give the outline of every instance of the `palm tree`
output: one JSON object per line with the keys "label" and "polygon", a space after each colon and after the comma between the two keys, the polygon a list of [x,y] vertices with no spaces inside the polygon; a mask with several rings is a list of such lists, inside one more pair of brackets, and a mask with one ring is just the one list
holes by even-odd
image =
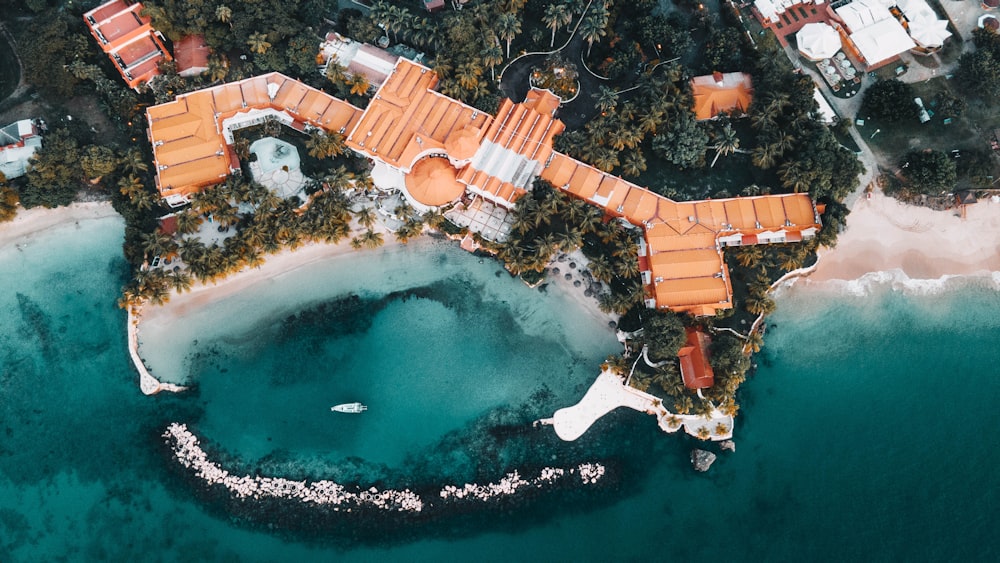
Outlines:
{"label": "palm tree", "polygon": [[436,229],[440,227],[445,220],[445,216],[437,209],[430,209],[424,213],[421,217],[422,222],[432,228]]}
{"label": "palm tree", "polygon": [[629,366],[628,361],[623,356],[616,354],[607,356],[606,361],[601,365],[602,369],[609,370],[618,375],[622,376],[626,374]]}
{"label": "palm tree", "polygon": [[306,146],[309,155],[315,158],[322,159],[339,156],[343,155],[346,149],[343,135],[336,131],[323,132],[319,129],[311,133],[310,137],[306,142]]}
{"label": "palm tree", "polygon": [[583,242],[583,237],[581,232],[578,228],[570,226],[564,231],[556,234],[556,239],[560,249],[564,252],[569,252],[581,246]]}
{"label": "palm tree", "polygon": [[651,133],[655,134],[659,125],[663,122],[664,113],[656,108],[650,107],[641,113],[637,124],[643,133]]}
{"label": "palm tree", "polygon": [[556,32],[558,28],[569,23],[572,19],[572,14],[565,4],[558,4],[554,3],[549,5],[546,9],[541,21],[552,31],[552,35],[550,43],[550,48],[554,47],[554,41]]}
{"label": "palm tree", "polygon": [[807,168],[808,164],[798,160],[784,162],[779,168],[778,174],[782,181],[783,187],[790,188],[796,193],[808,190],[812,174]]}
{"label": "palm tree", "polygon": [[366,77],[363,74],[357,73],[352,75],[349,83],[350,87],[350,94],[360,96],[365,95],[371,87],[371,85]]}
{"label": "palm tree", "polygon": [[767,315],[771,313],[775,310],[776,304],[772,299],[765,295],[766,296],[748,296],[746,303],[746,308],[749,313],[756,315]]}
{"label": "palm tree", "polygon": [[590,259],[588,266],[594,277],[599,280],[606,283],[610,283],[615,274],[615,270],[613,265],[609,259],[604,255],[600,255]]}
{"label": "palm tree", "polygon": [[174,290],[179,293],[190,291],[192,284],[192,279],[189,273],[183,270],[178,270],[171,273],[170,282]]}
{"label": "palm tree", "polygon": [[370,230],[376,221],[376,215],[372,207],[363,207],[354,213],[359,224],[369,230]]}
{"label": "palm tree", "polygon": [[709,428],[704,426],[700,426],[696,432],[696,437],[702,440],[708,440],[711,435]]}
{"label": "palm tree", "polygon": [[232,10],[228,7],[224,5],[219,5],[215,11],[215,15],[218,21],[222,23],[226,23],[231,25]]}
{"label": "palm tree", "polygon": [[363,233],[360,238],[362,246],[369,249],[376,249],[384,244],[384,239],[383,234],[370,229]]}
{"label": "palm tree", "polygon": [[510,48],[512,40],[521,32],[521,21],[515,13],[502,13],[496,22],[496,31],[500,38],[506,42],[506,56],[510,58]]}
{"label": "palm tree", "polygon": [[203,218],[190,210],[187,210],[177,215],[177,225],[178,231],[182,234],[191,234],[198,230],[203,221]]}
{"label": "palm tree", "polygon": [[407,219],[395,232],[395,236],[398,241],[405,244],[411,239],[421,234],[423,225],[421,221],[413,219]]}
{"label": "palm tree", "polygon": [[210,82],[216,82],[225,80],[229,70],[228,63],[224,56],[215,54],[214,54],[209,57],[207,65],[207,74],[208,72]]}
{"label": "palm tree", "polygon": [[581,34],[582,39],[587,42],[588,48],[586,56],[589,58],[593,43],[598,41],[607,34],[606,29],[607,20],[606,15],[603,19],[596,13],[590,13],[583,19],[577,31]]}
{"label": "palm tree", "polygon": [[482,75],[482,68],[476,60],[473,59],[459,65],[456,71],[455,77],[462,89],[469,91],[474,90],[479,83],[479,79]]}
{"label": "palm tree", "polygon": [[146,159],[138,148],[130,148],[120,160],[120,165],[125,172],[135,175],[138,175],[148,170],[148,165]]}
{"label": "palm tree", "polygon": [[739,264],[744,267],[749,267],[761,261],[763,253],[759,246],[758,245],[741,247],[736,251],[736,258]]}
{"label": "palm tree", "polygon": [[751,160],[753,165],[763,169],[772,168],[781,154],[776,145],[767,143],[759,146],[754,149],[751,154]]}
{"label": "palm tree", "polygon": [[592,206],[586,205],[587,208],[580,220],[579,225],[583,234],[596,233],[602,224],[603,214],[598,210]]}
{"label": "palm tree", "polygon": [[144,254],[148,257],[165,256],[176,253],[178,248],[177,244],[173,240],[171,236],[157,230],[153,232],[144,233],[141,237],[141,243]]}
{"label": "palm tree", "polygon": [[252,52],[258,54],[264,54],[273,46],[267,40],[267,35],[259,32],[255,32],[250,35],[247,41],[247,44]]}
{"label": "palm tree", "polygon": [[613,111],[617,106],[619,93],[614,89],[603,86],[600,86],[597,92],[591,95],[596,101],[595,106],[600,112],[605,113]]}
{"label": "palm tree", "polygon": [[694,407],[694,403],[690,396],[685,395],[677,399],[674,403],[674,409],[680,414],[689,414]]}
{"label": "palm tree", "polygon": [[646,161],[642,152],[638,150],[627,152],[622,167],[622,173],[627,176],[636,177],[638,176],[647,169]]}
{"label": "palm tree", "polygon": [[502,48],[494,42],[492,42],[480,51],[482,59],[482,64],[490,70],[491,74],[491,79],[496,82],[495,67],[502,63],[504,54]]}
{"label": "palm tree", "polygon": [[728,156],[739,149],[740,144],[740,140],[728,122],[723,128],[717,143],[715,146],[716,154],[709,168],[713,168],[721,154]]}
{"label": "palm tree", "polygon": [[139,178],[134,175],[128,175],[130,176],[120,178],[118,182],[118,187],[121,194],[128,197],[129,199],[134,201],[137,193],[145,190],[145,187]]}

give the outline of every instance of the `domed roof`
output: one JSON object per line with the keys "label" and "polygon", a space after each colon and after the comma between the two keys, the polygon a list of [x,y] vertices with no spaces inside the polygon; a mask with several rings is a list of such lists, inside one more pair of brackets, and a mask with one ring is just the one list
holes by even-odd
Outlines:
{"label": "domed roof", "polygon": [[438,207],[456,200],[465,192],[465,186],[456,180],[457,171],[447,159],[439,157],[426,157],[419,160],[405,177],[405,182],[408,193],[413,199],[422,204],[433,207]]}
{"label": "domed roof", "polygon": [[449,135],[444,144],[446,151],[451,158],[460,161],[471,159],[480,146],[480,141],[483,131],[478,127],[467,125],[462,128],[454,131]]}

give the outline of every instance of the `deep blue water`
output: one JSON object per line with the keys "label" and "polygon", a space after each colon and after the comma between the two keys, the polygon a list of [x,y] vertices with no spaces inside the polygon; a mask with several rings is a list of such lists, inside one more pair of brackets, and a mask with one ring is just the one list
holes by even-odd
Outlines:
{"label": "deep blue water", "polygon": [[[757,373],[745,384],[736,432],[737,452],[723,454],[708,474],[695,474],[685,459],[694,442],[657,431],[651,418],[632,412],[614,413],[576,443],[564,445],[542,431],[521,432],[526,422],[582,393],[596,372],[579,366],[600,360],[609,350],[575,351],[554,328],[541,336],[487,293],[474,273],[420,285],[418,294],[390,291],[359,295],[358,325],[345,327],[327,299],[322,315],[297,314],[201,347],[192,363],[197,388],[188,395],[145,397],[140,394],[125,351],[124,318],[115,305],[125,266],[120,257],[121,222],[107,220],[67,226],[18,248],[0,248],[0,540],[0,561],[205,560],[273,561],[366,560],[604,561],[613,560],[846,560],[997,561],[997,428],[1000,298],[994,288],[973,283],[924,296],[881,290],[857,297],[830,287],[797,289],[780,297]],[[272,531],[281,514],[228,514],[224,505],[195,486],[169,461],[158,436],[168,421],[189,422],[232,467],[396,480],[426,483],[469,476],[492,476],[506,467],[602,458],[616,471],[609,488],[557,492],[511,508],[403,527],[366,522],[365,529]],[[370,426],[335,431],[308,414],[326,407],[331,397],[350,395],[392,411],[391,417],[418,416],[426,400],[438,409],[412,428],[378,424],[378,417],[339,423]],[[500,368],[480,385],[457,382],[452,396],[448,382],[471,377],[473,365],[495,366],[489,355],[501,355],[532,367],[504,385]],[[419,345],[437,363],[416,360],[420,381],[408,383],[399,356],[373,357],[372,342],[395,342],[403,352]],[[478,348],[458,354],[435,336],[475,322]],[[343,356],[342,344],[364,353],[320,379],[315,357]],[[399,325],[398,318],[423,319],[422,331]],[[470,273],[480,266],[469,256]]]}

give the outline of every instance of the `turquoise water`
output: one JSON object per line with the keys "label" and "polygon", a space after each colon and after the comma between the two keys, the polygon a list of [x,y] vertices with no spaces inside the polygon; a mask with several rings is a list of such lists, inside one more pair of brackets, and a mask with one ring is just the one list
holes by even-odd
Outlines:
{"label": "turquoise water", "polygon": [[[1000,361],[1000,298],[990,283],[956,284],[942,292],[921,295],[875,289],[862,297],[828,286],[796,289],[781,296],[757,374],[745,384],[735,454],[727,453],[704,475],[692,473],[685,458],[693,442],[658,432],[648,416],[616,412],[575,444],[560,444],[543,431],[523,431],[523,422],[584,389],[593,376],[585,353],[568,345],[553,325],[524,317],[525,308],[503,306],[507,290],[484,290],[492,266],[446,254],[449,275],[435,281],[421,275],[417,292],[407,292],[402,282],[341,301],[310,294],[306,308],[277,316],[269,309],[230,332],[199,340],[185,366],[197,388],[187,395],[143,397],[126,359],[123,315],[113,306],[124,274],[120,221],[106,219],[67,226],[18,248],[0,248],[0,523],[0,561],[376,560],[595,561],[620,560],[996,560],[1000,554],[994,531],[1000,501],[995,478],[998,386],[993,369]],[[401,528],[373,523],[366,531],[268,531],[282,515],[257,514],[234,519],[223,504],[194,485],[168,460],[158,436],[169,421],[188,422],[227,466],[339,475],[430,484],[461,475],[491,476],[502,467],[601,459],[616,471],[613,488],[559,492],[519,506]],[[397,421],[380,428],[380,414],[337,421],[336,431],[309,415],[341,397],[366,401]],[[329,378],[315,377],[320,364],[388,340],[404,351],[421,344],[418,373],[396,368],[408,357],[367,353],[338,365]],[[503,343],[457,352],[436,335],[476,322],[468,334],[502,338]],[[542,311],[561,310],[547,295],[520,288]],[[571,322],[561,330],[599,340],[599,331]],[[513,361],[529,363],[531,370],[503,371]],[[430,414],[415,404],[423,401],[438,408]],[[482,374],[470,372],[480,365],[497,366]],[[397,319],[421,319],[420,329]],[[473,375],[491,383],[467,384]],[[532,348],[542,340],[561,344]]]}

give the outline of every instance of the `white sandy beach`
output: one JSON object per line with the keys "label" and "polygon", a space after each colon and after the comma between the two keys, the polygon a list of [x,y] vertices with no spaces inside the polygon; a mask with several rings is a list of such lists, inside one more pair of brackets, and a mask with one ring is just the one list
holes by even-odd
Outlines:
{"label": "white sandy beach", "polygon": [[836,248],[822,250],[820,264],[810,277],[810,281],[853,280],[871,272],[899,270],[911,279],[939,279],[946,276],[979,274],[1000,271],[1000,204],[985,199],[967,208],[967,218],[961,218],[956,210],[940,211],[902,204],[880,193],[874,193],[870,199],[859,199],[847,219],[847,229],[840,235]]}
{"label": "white sandy beach", "polygon": [[109,202],[88,202],[84,203],[75,203],[67,206],[51,209],[41,207],[29,209],[20,208],[13,221],[0,223],[0,247],[6,247],[13,244],[29,244],[36,234],[55,227],[76,222],[101,219],[118,215]]}

